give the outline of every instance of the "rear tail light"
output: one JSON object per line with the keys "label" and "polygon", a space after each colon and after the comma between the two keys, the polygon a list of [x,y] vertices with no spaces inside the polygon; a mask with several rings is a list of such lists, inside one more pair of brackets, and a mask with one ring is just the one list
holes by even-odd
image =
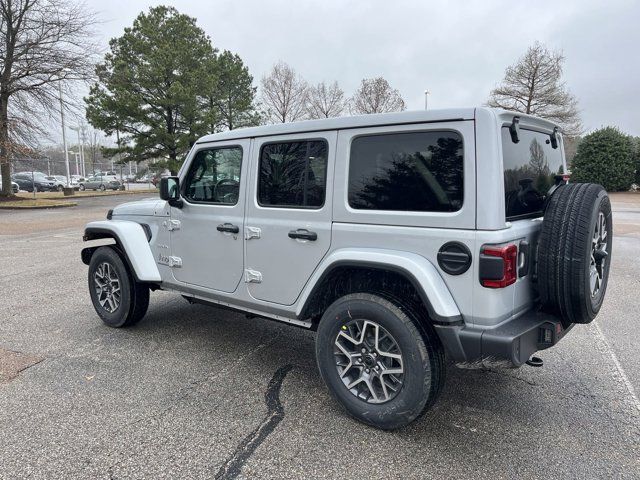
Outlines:
{"label": "rear tail light", "polygon": [[482,247],[481,252],[479,265],[480,269],[480,281],[483,286],[489,288],[503,288],[515,283],[517,276],[517,247],[514,243],[502,246],[486,245]]}

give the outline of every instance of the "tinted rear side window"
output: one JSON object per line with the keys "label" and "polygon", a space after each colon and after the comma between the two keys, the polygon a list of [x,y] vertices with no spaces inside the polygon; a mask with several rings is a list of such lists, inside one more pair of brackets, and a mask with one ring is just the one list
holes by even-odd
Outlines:
{"label": "tinted rear side window", "polygon": [[377,210],[446,212],[459,211],[463,202],[463,143],[461,135],[456,132],[431,131],[425,132],[390,134],[358,137],[352,140],[349,170],[348,200],[351,207],[356,209]]}
{"label": "tinted rear side window", "polygon": [[564,174],[561,151],[560,147],[553,149],[550,143],[550,138],[549,134],[521,128],[519,132],[519,142],[513,144],[508,127],[502,127],[502,136],[506,216],[507,220],[515,220],[521,218],[530,218],[542,215],[543,208],[547,193],[554,184],[556,175]]}
{"label": "tinted rear side window", "polygon": [[265,144],[261,149],[258,190],[258,200],[260,205],[265,206],[297,208],[319,208],[324,205],[326,185],[327,153],[327,143],[322,140],[300,141]]}

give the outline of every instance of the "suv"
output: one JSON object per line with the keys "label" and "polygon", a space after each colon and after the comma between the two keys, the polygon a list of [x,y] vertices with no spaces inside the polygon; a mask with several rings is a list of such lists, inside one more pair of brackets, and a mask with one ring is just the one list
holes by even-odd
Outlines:
{"label": "suv", "polygon": [[161,179],[160,198],[123,204],[108,212],[107,220],[88,223],[83,240],[113,238],[112,245],[83,248],[82,259],[87,266],[90,295],[97,314],[110,327],[135,325],[147,311],[150,289],[177,291],[191,302],[221,306],[315,330],[318,368],[332,395],[357,419],[385,430],[401,427],[416,419],[434,403],[445,382],[445,358],[464,368],[539,366],[543,361],[531,355],[556,344],[573,326],[593,321],[604,299],[610,264],[612,221],[609,197],[600,185],[567,183],[562,137],[556,124],[529,115],[486,108],[409,112],[310,121],[242,129],[203,137],[193,146],[177,176]]}
{"label": "suv", "polygon": [[53,180],[49,180],[45,174],[41,172],[21,172],[12,175],[12,181],[18,184],[20,189],[30,192],[37,191],[35,192],[55,191],[57,188]]}
{"label": "suv", "polygon": [[109,176],[98,175],[83,179],[78,181],[78,187],[80,191],[91,190],[99,190],[104,191],[108,189],[114,190],[124,190],[123,184]]}
{"label": "suv", "polygon": [[51,176],[47,176],[45,177],[48,181],[53,183],[56,189],[56,190],[61,191],[66,187],[67,183],[67,178],[64,176],[57,175],[53,175]]}

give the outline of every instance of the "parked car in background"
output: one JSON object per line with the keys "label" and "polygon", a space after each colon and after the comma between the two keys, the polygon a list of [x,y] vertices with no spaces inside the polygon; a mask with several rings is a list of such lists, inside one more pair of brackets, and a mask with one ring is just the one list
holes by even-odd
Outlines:
{"label": "parked car in background", "polygon": [[[54,175],[54,177],[66,187],[67,185],[67,177],[64,175]],[[71,182],[71,178],[69,182],[70,184]]]}
{"label": "parked car in background", "polygon": [[71,175],[71,186],[75,189],[79,189],[79,184],[82,182],[86,181],[86,178],[82,176],[78,175]]}
{"label": "parked car in background", "polygon": [[160,182],[161,179],[169,177],[172,174],[167,170],[153,176],[151,180],[152,184],[157,187]]}
{"label": "parked car in background", "polygon": [[99,176],[106,180],[116,180],[121,181],[120,175],[115,171],[107,171],[103,172],[99,171],[95,173],[95,176]]}
{"label": "parked car in background", "polygon": [[[79,182],[80,180],[84,181],[86,179],[80,175],[70,175],[69,186],[77,190],[79,187]],[[52,175],[58,183],[58,185],[62,185],[63,187],[67,187],[67,177],[63,175]],[[62,190],[62,187],[57,189]]]}
{"label": "parked car in background", "polygon": [[108,189],[115,190],[124,190],[124,185],[120,181],[103,176],[93,176],[78,182],[78,186],[80,191],[88,190],[99,190],[104,191]]}
{"label": "parked car in background", "polygon": [[83,177],[75,178],[72,177],[70,181],[70,186],[76,190],[80,189],[79,188],[79,179],[85,180]]}
{"label": "parked car in background", "polygon": [[[11,183],[11,187],[13,194],[18,193],[19,189],[19,185],[15,182],[12,179]],[[2,178],[0,175],[0,186],[2,183]]]}
{"label": "parked car in background", "polygon": [[67,182],[66,177],[62,176],[46,176],[45,178],[49,181],[54,183],[55,186],[58,191],[62,191],[65,186],[66,186]]}
{"label": "parked car in background", "polygon": [[22,172],[12,175],[12,180],[19,185],[20,190],[25,190],[32,193],[35,189],[36,192],[53,191],[57,190],[56,184],[52,181],[48,180],[46,175],[41,172]]}

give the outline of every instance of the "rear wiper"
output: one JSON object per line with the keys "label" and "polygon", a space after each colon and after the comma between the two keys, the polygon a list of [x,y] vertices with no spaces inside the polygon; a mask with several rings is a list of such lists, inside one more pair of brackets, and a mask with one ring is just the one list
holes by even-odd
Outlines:
{"label": "rear wiper", "polygon": [[556,126],[553,131],[550,135],[550,142],[553,149],[557,149],[558,147],[558,127]]}
{"label": "rear wiper", "polygon": [[519,141],[519,125],[520,117],[518,116],[514,116],[511,125],[509,126],[509,130],[511,137],[513,143],[518,143]]}

